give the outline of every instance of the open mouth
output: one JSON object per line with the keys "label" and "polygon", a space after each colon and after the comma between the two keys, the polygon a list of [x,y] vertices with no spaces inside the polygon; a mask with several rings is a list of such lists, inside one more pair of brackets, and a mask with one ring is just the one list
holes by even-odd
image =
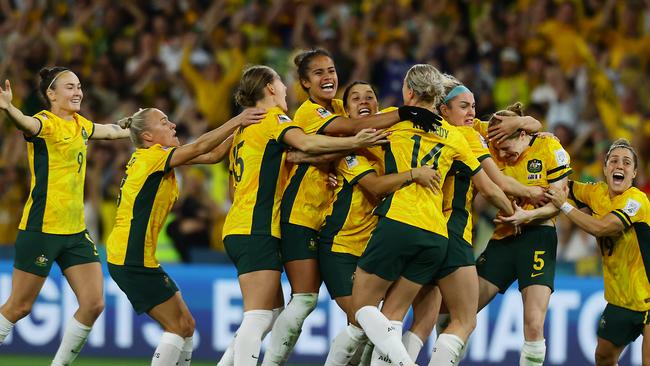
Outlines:
{"label": "open mouth", "polygon": [[362,108],[357,112],[362,116],[367,116],[371,114],[371,112],[369,108]]}
{"label": "open mouth", "polygon": [[612,175],[612,177],[613,183],[617,184],[621,184],[624,181],[625,177],[623,173],[619,172],[614,172]]}
{"label": "open mouth", "polygon": [[321,85],[321,89],[325,91],[333,91],[334,89],[334,84],[332,83],[326,83]]}

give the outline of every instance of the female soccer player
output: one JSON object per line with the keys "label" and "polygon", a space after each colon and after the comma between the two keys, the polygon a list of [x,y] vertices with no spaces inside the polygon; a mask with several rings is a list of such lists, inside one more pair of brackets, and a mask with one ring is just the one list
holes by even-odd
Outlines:
{"label": "female soccer player", "polygon": [[299,125],[286,116],[286,87],[274,70],[265,66],[255,66],[245,71],[235,98],[241,106],[267,109],[267,115],[261,124],[240,129],[236,132],[231,152],[230,169],[235,185],[235,197],[223,228],[226,251],[236,265],[244,302],[244,317],[235,339],[232,352],[226,351],[218,365],[256,365],[262,339],[270,329],[283,304],[280,280],[282,266],[280,254],[280,224],[280,202],[288,177],[288,170],[285,166],[284,146],[287,145],[309,153],[325,153],[365,147],[385,142],[386,132],[362,129],[355,137],[332,137],[313,134],[307,135]]}
{"label": "female soccer player", "polygon": [[78,114],[83,96],[81,84],[75,73],[64,67],[43,68],[39,73],[41,78],[39,90],[48,108],[31,117],[26,116],[11,103],[13,97],[10,82],[6,79],[4,89],[0,87],[0,108],[24,135],[27,142],[29,164],[31,175],[31,189],[24,211],[15,245],[16,250],[11,293],[7,301],[0,309],[0,345],[17,321],[28,315],[49,273],[53,262],[57,262],[76,296],[79,306],[64,332],[62,341],[51,365],[67,365],[73,362],[85,343],[92,326],[104,308],[103,291],[103,277],[96,248],[87,231],[84,218],[84,203],[83,192],[86,170],[87,145],[89,139],[115,139],[128,137],[128,131],[122,131],[118,126],[95,124]]}
{"label": "female soccer player", "polygon": [[167,216],[178,197],[178,189],[173,168],[181,165],[217,162],[225,156],[230,144],[222,144],[236,128],[259,122],[265,111],[258,109],[246,110],[220,127],[201,136],[190,144],[180,145],[174,125],[160,109],[147,108],[117,122],[121,127],[130,130],[130,137],[136,149],[126,167],[126,173],[121,183],[115,225],[107,240],[108,267],[111,277],[126,295],[138,314],[146,313],[160,324],[164,332],[153,356],[151,365],[190,365],[193,346],[194,321],[175,284],[158,263],[155,255],[158,235]]}
{"label": "female soccer player", "polygon": [[[476,291],[468,291],[467,304],[478,304],[478,281],[472,244],[472,217],[473,185],[469,176],[460,171],[448,175],[443,186],[443,213],[446,219],[449,238],[449,252],[440,274],[440,282],[459,281],[463,283],[462,288],[472,288]],[[482,167],[490,179],[508,195],[518,197],[535,202],[544,199],[544,190],[537,186],[525,186],[511,177],[504,175],[491,157],[484,139],[473,128],[475,116],[475,102],[473,93],[452,76],[446,75],[444,98],[437,105],[437,109],[445,120],[458,129],[469,143],[472,153],[480,162]],[[423,287],[413,305],[414,317],[411,329],[403,334],[403,342],[412,358],[416,358],[423,344],[427,339],[435,323],[440,299],[433,283]],[[381,310],[391,319],[400,319],[405,315],[399,312],[393,315],[393,297],[389,296]],[[523,117],[508,117],[504,124],[518,124]],[[529,123],[526,128],[537,130],[541,128],[541,123]]]}
{"label": "female soccer player", "polygon": [[[318,292],[321,281],[317,259],[317,236],[327,210],[333,200],[333,193],[326,185],[328,174],[309,164],[299,164],[292,167],[289,183],[283,195],[281,205],[282,259],[292,290],[292,297],[286,308],[280,315],[274,325],[270,343],[264,358],[263,365],[277,365],[285,362],[298,339],[304,320],[316,307]],[[338,87],[338,81],[335,67],[332,59],[326,51],[319,49],[301,53],[294,59],[302,88],[309,94],[309,99],[302,104],[296,112],[293,120],[308,134],[325,134],[335,136],[350,136],[365,128],[386,128],[402,119],[408,118],[429,126],[436,122],[435,115],[428,110],[407,106],[401,107],[393,111],[359,119],[350,120],[344,117],[342,101],[334,98]]]}
{"label": "female soccer player", "polygon": [[[546,347],[543,332],[545,317],[554,282],[557,236],[553,219],[559,211],[551,202],[541,207],[530,210],[522,210],[517,205],[515,214],[507,218],[501,217],[496,218],[497,226],[487,247],[477,260],[476,265],[479,277],[479,309],[483,308],[498,292],[504,293],[514,280],[518,281],[524,307],[524,335],[525,341],[521,351],[520,365],[543,365]],[[531,135],[519,130],[503,141],[493,145],[493,152],[504,173],[529,186],[551,187],[561,189],[566,186],[567,177],[571,172],[569,155],[555,138]],[[517,103],[504,111],[500,111],[495,114],[508,115],[523,115],[521,103]],[[521,233],[517,236],[511,225],[520,226]],[[491,126],[501,122],[493,117],[489,122]],[[530,204],[523,202],[522,207],[533,208]]]}
{"label": "female soccer player", "polygon": [[[439,173],[427,166],[419,167],[399,173],[384,175],[383,151],[380,145],[347,155],[333,154],[306,157],[299,153],[291,152],[292,160],[309,163],[336,160],[336,173],[344,178],[342,184],[337,187],[333,204],[329,209],[318,237],[318,254],[320,272],[331,296],[348,316],[349,326],[337,335],[330,349],[325,365],[346,365],[365,338],[363,331],[355,323],[351,307],[352,284],[358,260],[364,250],[377,219],[373,212],[377,204],[383,197],[405,185],[415,183],[438,190]],[[373,89],[367,82],[355,81],[346,88],[343,94],[343,105],[346,113],[352,118],[361,118],[373,115],[379,111],[376,95]]]}
{"label": "female soccer player", "polygon": [[575,202],[579,208],[587,208],[591,210],[591,215],[576,209],[566,201],[567,195],[566,191],[554,188],[550,189],[547,195],[555,206],[559,209],[574,223],[582,229],[596,237],[603,259],[603,268],[607,305],[599,322],[597,347],[595,353],[596,366],[615,366],[624,347],[643,334],[642,361],[644,365],[650,364],[650,332],[649,319],[650,305],[647,300],[650,296],[650,284],[648,280],[648,250],[647,246],[650,241],[650,203],[646,194],[632,186],[637,173],[638,160],[636,152],[625,139],[618,139],[610,147],[606,155],[604,173],[606,181],[595,184],[587,184],[576,182],[569,182],[569,198]]}
{"label": "female soccer player", "polygon": [[[399,292],[400,307],[408,307],[421,287],[435,278],[446,255],[448,242],[445,221],[442,212],[442,196],[418,185],[409,185],[389,195],[380,205],[375,212],[380,218],[366,249],[358,263],[353,288],[353,304],[356,319],[376,347],[396,364],[409,365],[413,363],[401,341],[401,335],[394,331],[388,319],[378,311],[377,305],[384,296],[392,283],[399,279],[399,286],[391,288],[391,293]],[[481,192],[487,193],[488,199],[505,212],[513,212],[509,200],[481,170],[479,161],[472,156],[467,142],[459,132],[447,123],[428,129],[410,121],[404,121],[391,128],[390,144],[385,153],[386,173],[392,173],[430,164],[444,177],[454,162],[460,170],[466,170]],[[415,105],[433,110],[438,97],[442,92],[442,74],[431,65],[415,65],[408,72],[404,80],[403,93],[405,105]],[[432,359],[433,364],[446,364],[454,362],[471,330],[467,331],[459,324],[448,328],[450,334],[443,334],[438,341],[438,351]],[[462,304],[457,303],[463,296],[449,297],[453,324],[462,323]],[[443,294],[449,290],[443,287]]]}

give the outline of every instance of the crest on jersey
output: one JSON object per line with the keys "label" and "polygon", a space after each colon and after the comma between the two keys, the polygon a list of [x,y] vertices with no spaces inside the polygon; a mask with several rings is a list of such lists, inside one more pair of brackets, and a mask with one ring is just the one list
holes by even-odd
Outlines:
{"label": "crest on jersey", "polygon": [[291,118],[284,114],[278,114],[277,117],[278,121],[280,124],[288,122],[291,122]]}
{"label": "crest on jersey", "polygon": [[628,199],[625,206],[622,210],[629,216],[635,216],[638,212],[641,206],[641,204],[637,201],[630,198],[631,199]]}
{"label": "crest on jersey", "polygon": [[82,127],[81,132],[83,139],[86,140],[88,139],[88,134],[85,128],[86,127]]}
{"label": "crest on jersey", "polygon": [[316,109],[317,114],[322,118],[325,118],[332,115],[333,114],[326,109],[322,107],[320,107]]}
{"label": "crest on jersey", "polygon": [[49,261],[45,255],[43,254],[41,254],[41,255],[37,257],[34,263],[36,266],[43,267],[47,266],[48,261]]}
{"label": "crest on jersey", "polygon": [[345,157],[345,162],[349,170],[355,167],[359,164],[358,159],[357,159],[355,154],[351,154]]}
{"label": "crest on jersey", "polygon": [[527,171],[530,173],[540,173],[542,170],[542,161],[538,159],[533,159],[528,161],[527,166]]}
{"label": "crest on jersey", "polygon": [[559,166],[563,166],[568,164],[569,162],[569,156],[567,152],[563,149],[559,149],[554,151],[555,158],[558,165]]}

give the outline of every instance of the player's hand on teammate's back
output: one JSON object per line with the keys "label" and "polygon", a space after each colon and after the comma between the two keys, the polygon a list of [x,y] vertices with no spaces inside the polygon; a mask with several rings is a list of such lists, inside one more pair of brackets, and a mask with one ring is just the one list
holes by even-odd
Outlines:
{"label": "player's hand on teammate's back", "polygon": [[246,108],[237,116],[235,118],[239,119],[240,125],[243,127],[253,124],[260,123],[264,118],[266,114],[266,110],[261,108]]}
{"label": "player's hand on teammate's back", "polygon": [[440,192],[440,186],[441,176],[439,171],[430,166],[427,165],[412,169],[413,181],[422,186],[427,187],[431,189],[435,192]]}
{"label": "player's hand on teammate's back", "polygon": [[386,138],[391,134],[382,129],[378,130],[371,128],[360,130],[354,137],[356,141],[355,148],[363,148],[376,145],[385,144],[390,141]]}

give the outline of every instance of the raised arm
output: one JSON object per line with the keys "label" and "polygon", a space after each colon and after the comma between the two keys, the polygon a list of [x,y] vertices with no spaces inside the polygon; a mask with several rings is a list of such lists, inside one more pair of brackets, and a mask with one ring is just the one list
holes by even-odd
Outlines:
{"label": "raised arm", "polygon": [[211,151],[207,153],[200,155],[185,164],[213,164],[222,161],[226,157],[230,150],[233,140],[234,136],[230,135],[229,137]]}
{"label": "raised arm", "polygon": [[283,140],[284,143],[302,151],[312,154],[318,154],[343,151],[354,149],[367,147],[388,142],[386,138],[389,134],[381,130],[367,129],[362,130],[354,136],[348,137],[332,137],[318,134],[310,135],[305,134],[300,128],[291,128],[284,133]]}
{"label": "raised arm", "polygon": [[5,80],[5,88],[0,87],[0,109],[2,109],[8,117],[11,122],[28,137],[36,135],[39,131],[41,127],[40,121],[33,117],[25,115],[11,103],[13,96],[11,86],[9,80]]}
{"label": "raised arm", "polygon": [[232,118],[221,126],[213,130],[202,135],[193,142],[179,147],[174,152],[170,161],[170,167],[175,167],[186,164],[193,159],[214,149],[223,142],[240,126],[247,126],[251,124],[258,123],[264,118],[265,110],[257,108],[250,108],[245,110],[237,116]]}
{"label": "raised arm", "polygon": [[411,106],[402,106],[396,110],[371,116],[354,119],[342,117],[336,117],[325,127],[324,132],[329,135],[336,136],[352,136],[364,129],[370,128],[381,129],[385,129],[401,121],[409,120],[430,130],[433,125],[440,125],[440,117],[428,110],[423,108]]}
{"label": "raised arm", "polygon": [[625,226],[619,218],[613,214],[609,213],[600,218],[595,217],[576,209],[566,201],[567,197],[567,193],[565,189],[550,188],[546,195],[557,209],[562,211],[572,222],[586,232],[596,237],[602,237],[614,235],[624,230]]}
{"label": "raised arm", "polygon": [[293,150],[288,152],[286,158],[287,162],[294,163],[302,163],[315,164],[330,163],[338,160],[348,155],[352,150],[347,150],[339,152],[332,153],[318,154],[312,154],[308,153],[298,150]]}
{"label": "raised arm", "polygon": [[494,114],[494,117],[501,120],[501,123],[488,128],[488,137],[490,141],[503,142],[508,137],[518,130],[523,130],[530,134],[538,132],[542,130],[542,124],[534,118],[530,116],[502,116]]}
{"label": "raised arm", "polygon": [[127,138],[131,135],[128,129],[123,129],[119,126],[115,124],[100,124],[94,123],[94,131],[90,138],[93,139],[102,140],[100,139],[109,140]]}

